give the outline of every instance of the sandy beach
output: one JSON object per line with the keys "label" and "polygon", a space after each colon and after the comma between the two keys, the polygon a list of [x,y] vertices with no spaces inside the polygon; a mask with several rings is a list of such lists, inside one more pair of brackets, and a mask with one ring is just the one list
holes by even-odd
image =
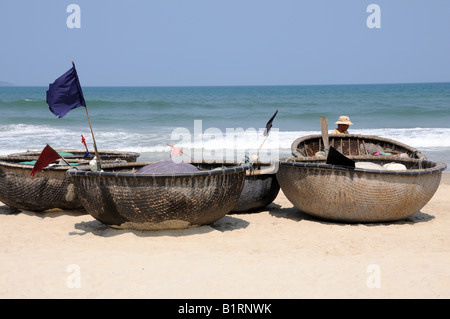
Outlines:
{"label": "sandy beach", "polygon": [[182,230],[144,232],[110,229],[94,219],[84,211],[72,211],[54,210],[41,213],[26,211],[17,212],[5,205],[0,205],[0,298],[237,298],[450,298],[450,292],[450,173],[444,173],[441,184],[433,198],[422,210],[404,221],[378,224],[347,224],[326,222],[308,216],[295,209],[281,191],[272,205],[257,213],[228,215],[212,225]]}

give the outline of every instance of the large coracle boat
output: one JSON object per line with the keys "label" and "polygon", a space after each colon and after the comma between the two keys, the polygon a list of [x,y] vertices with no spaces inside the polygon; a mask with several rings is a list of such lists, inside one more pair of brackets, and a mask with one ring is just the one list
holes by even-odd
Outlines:
{"label": "large coracle boat", "polygon": [[[77,210],[84,209],[76,194],[70,177],[64,173],[69,169],[83,164],[87,165],[92,160],[93,156],[85,157],[83,151],[69,150],[58,150],[58,154],[64,157],[64,162],[59,159],[40,171],[33,177],[31,173],[35,164],[41,153],[42,152],[27,152],[11,154],[0,157],[0,201],[11,207],[22,210],[42,211],[57,208],[71,210]],[[140,153],[129,152],[99,151],[99,155],[103,163],[120,162],[135,162]]]}
{"label": "large coracle boat", "polygon": [[76,192],[86,211],[99,221],[113,228],[144,230],[177,229],[210,224],[220,219],[232,210],[238,200],[245,182],[246,171],[251,168],[249,164],[216,170],[194,170],[158,173],[146,168],[150,168],[157,163],[138,162],[136,163],[104,164],[102,172],[95,172],[88,170],[68,170],[67,175],[71,177],[74,184]]}
{"label": "large coracle boat", "polygon": [[[16,156],[12,157],[4,156],[0,158],[0,201],[7,205],[17,209],[23,210],[42,211],[55,208],[73,210],[84,209],[75,192],[70,177],[64,173],[72,166],[68,165],[55,165],[44,169],[39,172],[32,178],[31,174],[33,167],[33,157],[22,157]],[[69,162],[69,164],[79,164],[73,163]]]}
{"label": "large coracle boat", "polygon": [[[324,219],[329,220],[348,222],[384,222],[402,220],[416,213],[425,206],[435,193],[440,183],[442,172],[447,167],[444,163],[414,158],[396,158],[393,164],[393,156],[379,156],[375,157],[355,156],[349,158],[356,163],[355,167],[327,164],[325,159],[320,157],[300,158],[291,158],[280,161],[277,177],[281,189],[291,203],[297,208],[307,214]],[[391,164],[395,170],[388,169]]]}

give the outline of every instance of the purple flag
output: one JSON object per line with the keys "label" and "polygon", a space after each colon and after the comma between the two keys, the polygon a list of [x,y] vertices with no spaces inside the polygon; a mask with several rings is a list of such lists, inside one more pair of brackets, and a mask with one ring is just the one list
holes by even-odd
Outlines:
{"label": "purple flag", "polygon": [[75,67],[75,64],[72,62],[73,67],[49,85],[49,89],[47,91],[47,97],[46,101],[49,106],[50,111],[60,118],[64,117],[69,111],[80,106],[86,107],[86,105]]}

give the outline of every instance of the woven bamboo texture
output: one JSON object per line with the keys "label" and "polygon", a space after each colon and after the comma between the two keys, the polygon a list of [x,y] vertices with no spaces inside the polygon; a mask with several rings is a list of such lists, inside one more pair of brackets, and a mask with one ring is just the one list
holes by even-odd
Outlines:
{"label": "woven bamboo texture", "polygon": [[72,210],[84,209],[75,192],[74,186],[71,181],[70,177],[65,174],[69,166],[63,166],[45,169],[39,172],[33,177],[29,176],[34,165],[19,164],[20,161],[29,161],[30,157],[16,157],[13,159],[6,157],[0,157],[0,201],[12,207],[23,210],[41,211],[56,208]]}
{"label": "woven bamboo texture", "polygon": [[[407,154],[409,158],[426,159],[425,155],[415,148],[391,139],[384,138],[376,136],[349,134],[329,134],[329,144],[341,153],[347,156],[357,156],[368,155],[377,152],[389,152],[393,154],[393,157],[396,157],[403,153]],[[310,157],[315,156],[316,153],[323,150],[323,146],[322,135],[311,135],[298,138],[292,143],[291,148],[292,155],[296,157]]]}
{"label": "woven bamboo texture", "polygon": [[[278,194],[280,189],[277,179],[275,174],[258,174],[258,171],[263,168],[269,167],[272,163],[257,163],[253,165],[253,170],[248,170],[246,176],[244,185],[240,196],[236,204],[231,211],[233,213],[241,213],[258,210],[272,203]],[[191,163],[203,169],[213,169],[219,167],[229,167],[238,165],[238,163],[229,163],[213,161],[209,162],[193,162]]]}
{"label": "woven bamboo texture", "polygon": [[[140,156],[140,153],[132,152],[112,151],[104,150],[100,150],[99,155],[101,160],[125,160],[128,162],[136,162],[138,157]],[[90,160],[96,155],[93,151],[89,153],[89,155],[85,157],[85,151],[81,150],[67,149],[57,150],[55,151],[60,152],[70,153],[74,156],[62,156],[66,159],[83,159]],[[7,156],[16,157],[23,157],[38,158],[42,151],[28,151],[26,152],[16,153],[10,154]]]}
{"label": "woven bamboo texture", "polygon": [[232,212],[236,213],[240,213],[258,210],[272,203],[279,193],[280,187],[275,174],[263,174],[261,175],[250,175],[246,177],[244,186],[240,196],[235,206],[233,207]]}
{"label": "woven bamboo texture", "polygon": [[244,186],[247,165],[215,171],[203,171],[187,173],[159,174],[141,174],[131,173],[129,169],[137,169],[147,164],[143,163],[129,163],[104,167],[105,172],[75,171],[66,171],[72,178],[78,195],[87,212],[101,222],[111,227],[144,230],[185,228],[213,223],[229,213],[236,203]]}
{"label": "woven bamboo texture", "polygon": [[[289,159],[281,161],[277,176],[281,188],[288,199],[294,206],[304,212],[313,216],[329,220],[349,222],[384,222],[404,219],[420,211],[432,197],[438,188],[443,170],[445,170],[446,165],[442,163],[415,159],[396,159],[395,162],[403,164],[409,169],[400,171],[386,171],[363,169],[353,169],[325,164],[322,160]],[[353,157],[357,161],[369,161],[381,164],[392,162],[392,158],[385,156],[376,159],[364,157]]]}

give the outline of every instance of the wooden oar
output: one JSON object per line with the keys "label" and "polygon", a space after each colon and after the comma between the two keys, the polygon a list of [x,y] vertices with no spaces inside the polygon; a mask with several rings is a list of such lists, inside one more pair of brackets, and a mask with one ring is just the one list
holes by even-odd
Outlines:
{"label": "wooden oar", "polygon": [[324,144],[324,149],[326,157],[328,155],[329,147],[329,142],[328,129],[327,118],[325,117],[320,117],[320,121],[322,137]]}

